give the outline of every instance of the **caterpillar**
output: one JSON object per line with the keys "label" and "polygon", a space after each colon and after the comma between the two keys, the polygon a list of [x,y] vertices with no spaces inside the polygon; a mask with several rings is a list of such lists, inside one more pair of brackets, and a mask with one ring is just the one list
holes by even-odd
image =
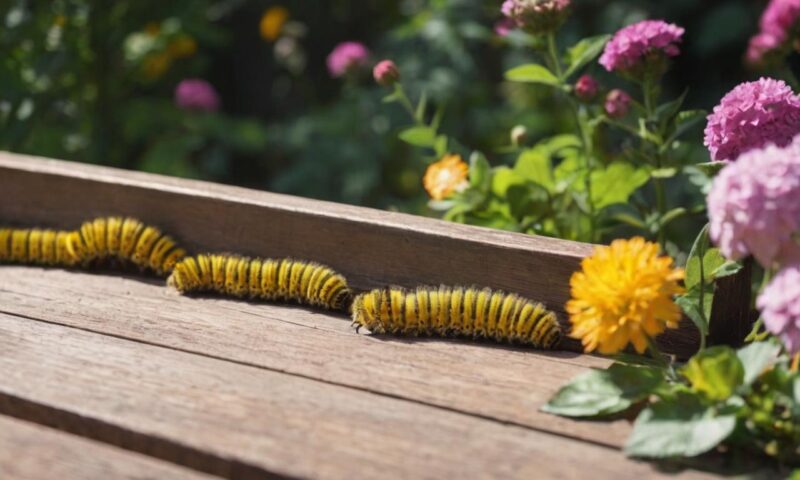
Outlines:
{"label": "caterpillar", "polygon": [[235,255],[203,254],[182,259],[176,265],[167,282],[182,293],[203,292],[214,292],[234,297],[245,297],[277,301],[290,301],[333,310],[344,310],[349,306],[352,295],[345,278],[334,270],[319,264],[288,259],[252,259]]}
{"label": "caterpillar", "polygon": [[357,296],[353,301],[352,312],[353,325],[357,331],[363,327],[375,334],[428,335],[485,338],[533,346],[537,348],[549,349],[557,347],[562,335],[555,313],[548,310],[540,303],[534,302],[514,294],[484,289],[440,286],[436,287],[420,287],[415,290],[407,290],[397,287],[372,290]]}
{"label": "caterpillar", "polygon": [[80,263],[81,259],[75,255],[72,246],[77,240],[78,232],[48,230],[44,229],[11,229],[5,228],[0,230],[0,262],[31,264],[50,266],[74,266]]}
{"label": "caterpillar", "polygon": [[142,269],[149,269],[160,275],[168,274],[177,262],[187,254],[170,238],[154,227],[148,226],[133,218],[111,217],[103,217],[85,222],[76,231],[57,231],[41,229],[0,229],[0,262],[6,262],[68,267],[80,266],[85,267],[111,260],[117,260],[130,263]]}

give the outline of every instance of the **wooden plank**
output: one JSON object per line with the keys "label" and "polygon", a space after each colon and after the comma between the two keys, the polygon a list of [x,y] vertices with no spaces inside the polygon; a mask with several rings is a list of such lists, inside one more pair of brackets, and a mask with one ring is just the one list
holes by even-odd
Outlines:
{"label": "wooden plank", "polygon": [[539,408],[564,384],[590,367],[605,367],[610,363],[607,359],[564,352],[545,353],[529,349],[514,349],[490,343],[474,343],[435,339],[396,339],[356,334],[347,319],[301,308],[233,301],[224,299],[183,297],[157,283],[145,283],[136,278],[125,278],[34,268],[4,266],[0,270],[0,311],[44,320],[60,324],[302,376],[394,397],[401,398],[620,448],[630,431],[629,423],[622,420],[608,423],[578,422],[540,412]]}
{"label": "wooden plank", "polygon": [[380,477],[449,478],[540,478],[545,477],[584,478],[590,468],[593,478],[657,478],[661,475],[650,465],[630,462],[615,450],[443,410],[306,379],[3,314],[0,320],[0,371],[12,373],[0,377],[0,411],[184,465],[206,472],[233,478],[260,478],[272,475],[327,478]]}
{"label": "wooden plank", "polygon": [[172,479],[181,480],[218,478],[147,457],[140,454],[126,451],[87,439],[12,418],[0,416],[0,478],[18,480],[87,479],[109,479],[151,480]]}
{"label": "wooden plank", "polygon": [[[252,255],[302,258],[322,262],[343,272],[355,288],[366,289],[392,284],[410,287],[420,284],[446,284],[477,285],[512,291],[543,302],[560,313],[562,322],[567,321],[562,309],[569,295],[568,280],[592,246],[586,244],[455,224],[421,217],[317,201],[233,187],[94,166],[23,156],[0,152],[0,187],[4,201],[0,203],[0,220],[20,224],[72,228],[85,219],[100,215],[132,215],[159,226],[171,233],[195,251],[232,251]],[[698,342],[697,330],[687,321],[685,327],[660,337],[667,350],[684,354],[693,352]],[[577,342],[569,341],[564,346],[574,351],[581,350]]]}

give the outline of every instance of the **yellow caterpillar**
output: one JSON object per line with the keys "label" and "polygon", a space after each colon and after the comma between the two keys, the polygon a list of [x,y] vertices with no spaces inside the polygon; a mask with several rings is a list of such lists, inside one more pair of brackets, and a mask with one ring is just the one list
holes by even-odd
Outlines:
{"label": "yellow caterpillar", "polygon": [[214,292],[235,297],[247,297],[267,300],[292,301],[304,304],[336,310],[344,310],[349,306],[351,291],[344,277],[328,267],[313,263],[288,259],[254,259],[230,255],[204,254],[185,258],[177,263],[168,283],[182,293],[201,292]]}
{"label": "yellow caterpillar", "polygon": [[67,267],[80,266],[87,267],[94,264],[112,260],[128,262],[142,269],[150,269],[160,275],[168,274],[177,262],[187,254],[170,238],[154,227],[148,226],[133,218],[105,217],[85,222],[77,231],[58,231],[39,229],[0,229],[0,262],[5,262]]}
{"label": "yellow caterpillar", "polygon": [[357,296],[354,300],[352,308],[353,325],[357,330],[363,327],[376,334],[431,335],[486,338],[532,346],[538,348],[548,349],[556,347],[562,335],[555,313],[547,310],[543,305],[512,294],[484,289],[440,286],[442,287],[421,287],[411,291],[396,287],[373,290]]}
{"label": "yellow caterpillar", "polygon": [[49,266],[75,266],[82,260],[75,255],[72,246],[79,236],[77,232],[59,231],[39,229],[0,229],[0,262],[44,265]]}

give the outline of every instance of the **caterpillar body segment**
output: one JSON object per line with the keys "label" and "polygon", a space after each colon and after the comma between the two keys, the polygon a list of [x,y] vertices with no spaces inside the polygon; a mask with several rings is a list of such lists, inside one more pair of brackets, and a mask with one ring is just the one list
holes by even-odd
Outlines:
{"label": "caterpillar body segment", "polygon": [[356,296],[352,308],[353,325],[357,330],[363,327],[375,334],[449,336],[493,339],[500,342],[528,345],[538,348],[549,349],[555,348],[561,340],[562,332],[555,313],[546,309],[543,305],[513,294],[483,289],[441,286],[437,287],[420,287],[415,290],[407,290],[397,287],[373,290]]}
{"label": "caterpillar body segment", "polygon": [[167,282],[182,293],[212,292],[234,297],[259,299],[271,301],[287,301],[335,310],[346,310],[350,305],[352,294],[344,277],[330,268],[314,263],[285,259],[254,259],[231,255],[204,254],[184,258],[177,263]]}
{"label": "caterpillar body segment", "polygon": [[78,237],[77,232],[60,231],[41,229],[11,229],[5,228],[0,230],[0,263],[13,263],[69,267],[77,265],[81,262],[81,258],[75,255],[71,245],[77,241]]}

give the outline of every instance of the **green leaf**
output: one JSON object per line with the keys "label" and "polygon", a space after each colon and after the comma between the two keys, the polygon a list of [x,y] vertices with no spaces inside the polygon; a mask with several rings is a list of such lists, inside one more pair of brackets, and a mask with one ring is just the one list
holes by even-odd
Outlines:
{"label": "green leaf", "polygon": [[702,393],[711,400],[720,401],[729,398],[744,381],[745,370],[738,356],[732,348],[725,346],[718,346],[706,349],[692,357],[682,370],[682,374],[690,381],[693,390]]}
{"label": "green leaf", "polygon": [[736,416],[732,414],[717,414],[714,409],[705,406],[695,395],[680,393],[673,399],[663,400],[643,410],[634,424],[634,428],[625,446],[625,451],[629,456],[650,458],[693,457],[709,451],[729,437],[736,427]]}
{"label": "green leaf", "polygon": [[734,261],[727,261],[714,270],[711,275],[715,280],[721,278],[729,276],[734,275],[740,271],[744,267],[741,263]]}
{"label": "green leaf", "polygon": [[687,214],[688,210],[682,207],[677,207],[667,212],[659,219],[659,223],[662,228],[664,227],[673,221]]}
{"label": "green leaf", "polygon": [[433,147],[436,153],[437,157],[443,157],[447,153],[448,149],[448,137],[444,135],[440,135],[436,137]]}
{"label": "green leaf", "polygon": [[675,119],[675,129],[668,139],[664,143],[661,150],[664,151],[676,140],[693,127],[706,119],[707,113],[703,110],[692,110],[680,112]]}
{"label": "green leaf", "polygon": [[567,55],[567,60],[568,68],[563,78],[567,79],[586,65],[595,59],[603,50],[611,35],[601,35],[584,39],[580,41],[568,50]]}
{"label": "green leaf", "polygon": [[673,167],[663,168],[652,170],[650,173],[651,177],[656,178],[663,179],[672,178],[678,173],[678,169]]}
{"label": "green leaf", "polygon": [[528,64],[526,65],[518,66],[506,72],[505,77],[507,80],[519,82],[543,84],[553,86],[560,86],[559,80],[552,72],[542,65],[536,64]]}
{"label": "green leaf", "polygon": [[656,118],[660,121],[669,121],[678,113],[684,102],[690,90],[687,87],[681,95],[681,96],[674,100],[661,105],[655,110]]}
{"label": "green leaf", "polygon": [[736,352],[739,359],[744,368],[744,376],[743,381],[744,385],[750,385],[762,374],[767,367],[773,364],[780,352],[780,346],[771,342],[755,342],[745,346]]}
{"label": "green leaf", "polygon": [[675,302],[692,321],[698,328],[703,336],[708,335],[709,329],[708,320],[710,317],[713,300],[713,294],[707,291],[703,297],[704,305],[700,305],[700,298],[699,289],[694,289],[685,294],[675,298]]}
{"label": "green leaf", "polygon": [[685,285],[688,290],[693,289],[703,283],[709,286],[717,278],[734,274],[741,268],[738,264],[726,260],[719,249],[710,247],[710,240],[708,234],[708,226],[705,226],[696,239],[688,258],[686,269]]}
{"label": "green leaf", "polygon": [[716,176],[728,163],[723,161],[712,161],[714,162],[701,163],[693,166],[703,172],[707,176],[712,178]]}
{"label": "green leaf", "polygon": [[640,367],[615,363],[606,370],[594,370],[584,373],[562,388],[547,404],[542,407],[542,411],[558,415],[572,417],[589,417],[607,415],[622,412],[635,403],[645,399],[664,381],[664,372],[658,368]]}
{"label": "green leaf", "polygon": [[523,151],[519,156],[513,169],[515,173],[521,177],[534,182],[552,191],[556,185],[553,177],[551,159],[549,153],[545,149],[538,147]]}
{"label": "green leaf", "polygon": [[626,203],[634,192],[649,180],[649,175],[645,169],[638,169],[625,162],[614,162],[603,170],[596,170],[591,173],[592,191],[592,200],[594,207],[598,210],[610,205],[620,203]]}
{"label": "green leaf", "polygon": [[425,123],[425,115],[427,108],[427,92],[423,91],[420,99],[417,105],[414,117],[420,123]]}
{"label": "green leaf", "polygon": [[526,184],[526,179],[517,174],[515,171],[505,166],[501,166],[494,169],[492,177],[492,193],[501,198],[505,198],[509,189],[514,186]]}
{"label": "green leaf", "polygon": [[476,151],[470,156],[469,178],[471,186],[483,193],[488,193],[492,181],[491,176],[491,167],[485,156],[480,152]]}
{"label": "green leaf", "polygon": [[398,135],[399,138],[408,144],[419,147],[427,147],[432,148],[435,144],[437,136],[436,131],[429,127],[421,126],[414,126],[401,131]]}

